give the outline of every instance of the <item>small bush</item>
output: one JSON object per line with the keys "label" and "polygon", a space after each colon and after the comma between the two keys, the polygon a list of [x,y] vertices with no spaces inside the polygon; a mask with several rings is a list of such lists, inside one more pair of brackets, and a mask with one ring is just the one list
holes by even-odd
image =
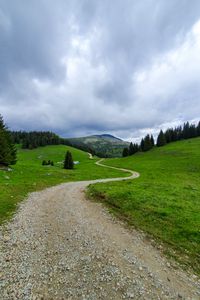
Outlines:
{"label": "small bush", "polygon": [[54,162],[50,160],[46,161],[47,160],[43,160],[42,163],[43,166],[48,165],[54,166]]}

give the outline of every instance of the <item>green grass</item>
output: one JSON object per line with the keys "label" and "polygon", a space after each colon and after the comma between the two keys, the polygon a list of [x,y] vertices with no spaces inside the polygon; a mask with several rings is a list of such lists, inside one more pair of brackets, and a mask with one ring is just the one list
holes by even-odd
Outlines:
{"label": "green grass", "polygon": [[[11,167],[13,170],[11,172],[0,170],[0,223],[11,216],[16,207],[17,203],[25,198],[29,192],[43,189],[47,187],[59,184],[63,182],[85,180],[114,177],[122,176],[126,176],[126,174],[122,174],[122,172],[106,168],[105,169],[94,164],[97,159],[89,160],[88,154],[77,149],[61,145],[57,146],[49,146],[38,148],[34,150],[22,150],[18,145],[18,161],[16,165]],[[80,164],[76,165],[74,170],[64,170],[61,165],[56,163],[63,161],[67,149],[71,151],[75,161],[80,161]],[[42,166],[42,160],[53,160],[56,166]]]}
{"label": "green grass", "polygon": [[168,254],[175,256],[178,260],[188,266],[192,266],[198,274],[200,271],[200,138],[197,138],[188,140],[172,143],[164,147],[156,148],[151,151],[144,153],[140,153],[130,157],[119,159],[108,159],[105,163],[112,166],[128,168],[139,172],[141,176],[135,180],[105,184],[97,184],[90,186],[88,192],[90,197],[105,202],[110,208],[114,212],[128,221],[129,224],[144,231],[163,243]]}

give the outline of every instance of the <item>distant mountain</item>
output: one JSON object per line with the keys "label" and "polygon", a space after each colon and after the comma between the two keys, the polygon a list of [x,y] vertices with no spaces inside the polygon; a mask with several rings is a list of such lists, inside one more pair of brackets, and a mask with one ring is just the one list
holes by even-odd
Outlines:
{"label": "distant mountain", "polygon": [[71,144],[75,147],[77,146],[82,147],[86,146],[96,153],[95,154],[99,156],[100,157],[121,157],[122,155],[123,148],[129,146],[129,142],[124,141],[112,135],[108,134],[102,134],[100,135],[93,135],[84,137],[76,138],[70,138],[68,139]]}
{"label": "distant mountain", "polygon": [[122,141],[122,139],[121,139],[109,134],[102,134],[100,135],[95,135],[93,136],[99,137],[105,139],[109,139],[113,140]]}

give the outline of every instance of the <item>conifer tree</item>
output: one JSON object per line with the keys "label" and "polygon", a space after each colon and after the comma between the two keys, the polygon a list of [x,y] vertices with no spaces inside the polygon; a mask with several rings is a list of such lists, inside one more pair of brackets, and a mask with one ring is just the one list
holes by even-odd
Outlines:
{"label": "conifer tree", "polygon": [[13,143],[12,142],[11,136],[9,132],[4,123],[2,116],[0,116],[0,165],[4,165],[6,166],[15,164],[17,160],[16,157],[16,149]]}
{"label": "conifer tree", "polygon": [[64,169],[72,169],[74,168],[74,164],[71,152],[69,151],[67,151],[65,156],[64,165]]}
{"label": "conifer tree", "polygon": [[137,153],[139,150],[139,146],[136,142],[134,145],[134,153]]}
{"label": "conifer tree", "polygon": [[144,151],[144,139],[142,138],[140,146],[141,151]]}
{"label": "conifer tree", "polygon": [[155,144],[153,135],[151,135],[151,145],[153,148]]}
{"label": "conifer tree", "polygon": [[123,157],[125,157],[129,156],[129,149],[128,148],[124,148],[122,154]]}
{"label": "conifer tree", "polygon": [[200,136],[200,120],[197,126],[197,136]]}
{"label": "conifer tree", "polygon": [[139,147],[138,144],[134,143],[133,146],[133,154],[137,153],[139,151]]}
{"label": "conifer tree", "polygon": [[133,155],[135,152],[134,151],[134,147],[132,141],[129,146],[129,155]]}
{"label": "conifer tree", "polygon": [[149,135],[150,134],[146,135],[145,139],[144,137],[144,142],[143,151],[147,151],[151,149],[152,147],[151,139]]}
{"label": "conifer tree", "polygon": [[193,124],[191,124],[189,128],[189,138],[192,138],[197,136],[197,129],[195,125]]}
{"label": "conifer tree", "polygon": [[165,133],[165,135],[166,143],[170,143],[172,140],[172,129],[167,129]]}
{"label": "conifer tree", "polygon": [[157,141],[157,147],[164,146],[166,143],[165,135],[164,134],[162,130],[161,130],[158,136]]}
{"label": "conifer tree", "polygon": [[190,136],[190,127],[189,122],[185,122],[187,123],[184,123],[183,128],[183,137],[184,139],[188,139]]}

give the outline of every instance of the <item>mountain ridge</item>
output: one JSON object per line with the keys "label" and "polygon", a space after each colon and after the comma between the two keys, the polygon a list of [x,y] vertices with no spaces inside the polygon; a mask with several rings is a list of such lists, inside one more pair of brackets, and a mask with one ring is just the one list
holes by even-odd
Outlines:
{"label": "mountain ridge", "polygon": [[120,157],[122,156],[122,152],[124,148],[129,146],[129,142],[123,140],[110,134],[99,134],[82,137],[70,138],[68,139],[71,145],[76,147],[77,146],[85,146],[85,145],[91,149],[97,155],[101,157]]}
{"label": "mountain ridge", "polygon": [[117,137],[110,134],[96,134],[91,136],[94,136],[102,138],[109,138],[121,141],[124,141],[122,139]]}

